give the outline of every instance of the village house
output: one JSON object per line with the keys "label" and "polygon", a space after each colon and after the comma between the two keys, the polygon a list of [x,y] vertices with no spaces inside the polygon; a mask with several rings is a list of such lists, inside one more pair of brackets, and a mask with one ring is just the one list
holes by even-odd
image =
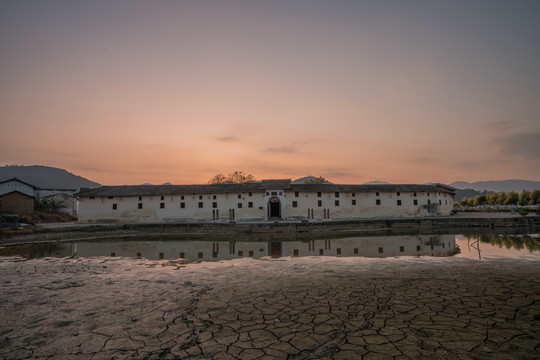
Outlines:
{"label": "village house", "polygon": [[79,199],[79,222],[113,221],[118,222],[167,222],[190,221],[255,221],[306,220],[310,221],[338,219],[393,218],[406,218],[444,215],[448,215],[452,212],[454,191],[452,187],[440,184],[426,185],[395,185],[389,184],[371,185],[309,184],[296,184],[287,180],[263,180],[258,182],[200,185],[148,185],[126,186],[105,186],[93,189],[83,189],[76,195]]}
{"label": "village house", "polygon": [[34,211],[36,205],[39,201],[46,200],[53,201],[59,205],[57,211],[68,214],[76,218],[78,209],[78,199],[74,195],[77,189],[60,189],[52,188],[46,189],[37,187],[29,183],[23,181],[15,177],[8,179],[0,182],[0,211],[6,212],[10,211],[20,215],[24,214],[28,214]]}

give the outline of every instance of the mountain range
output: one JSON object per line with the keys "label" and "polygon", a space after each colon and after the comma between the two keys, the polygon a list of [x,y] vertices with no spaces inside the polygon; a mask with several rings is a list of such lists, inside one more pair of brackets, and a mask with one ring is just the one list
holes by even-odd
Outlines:
{"label": "mountain range", "polygon": [[540,189],[540,181],[534,181],[514,179],[508,179],[510,180],[486,181],[480,181],[471,183],[463,181],[457,181],[450,184],[449,185],[459,189],[471,189],[482,192],[482,191],[499,192],[503,191],[508,192],[512,191],[519,192],[523,190],[534,191],[532,190]]}
{"label": "mountain range", "polygon": [[89,180],[85,178],[71,173],[63,169],[53,167],[37,165],[31,166],[10,165],[6,166],[0,167],[0,182],[10,179],[14,177],[22,181],[42,189],[71,189],[78,190],[81,188],[95,188],[101,186],[100,184]]}
{"label": "mountain range", "polygon": [[[63,169],[53,167],[38,165],[31,166],[7,165],[0,168],[0,182],[7,180],[14,177],[40,188],[47,189],[79,189],[83,187],[89,188],[93,188],[101,186],[100,184],[80,176],[71,173]],[[468,182],[462,181],[458,181],[448,184],[457,189],[456,194],[456,201],[460,201],[465,196],[469,198],[489,192],[503,192],[515,191],[519,193],[524,189],[530,191],[540,188],[540,181],[534,181],[515,179],[508,180]],[[294,181],[294,183],[302,183],[307,182],[321,179],[313,176],[308,176]],[[380,181],[372,181],[365,184],[381,184],[386,182]]]}

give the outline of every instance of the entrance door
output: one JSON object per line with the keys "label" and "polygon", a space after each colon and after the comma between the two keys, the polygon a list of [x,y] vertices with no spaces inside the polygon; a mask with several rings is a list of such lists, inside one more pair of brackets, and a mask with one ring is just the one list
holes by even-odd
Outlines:
{"label": "entrance door", "polygon": [[274,197],[269,199],[269,218],[272,219],[281,219],[281,207],[280,200],[276,197]]}

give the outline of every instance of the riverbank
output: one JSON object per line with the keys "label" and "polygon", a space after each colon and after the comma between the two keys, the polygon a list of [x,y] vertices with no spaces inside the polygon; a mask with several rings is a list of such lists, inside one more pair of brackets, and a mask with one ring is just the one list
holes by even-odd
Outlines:
{"label": "riverbank", "polygon": [[438,233],[461,233],[480,232],[486,229],[501,230],[508,232],[537,232],[540,227],[540,216],[533,215],[525,217],[516,214],[500,213],[460,213],[451,216],[408,219],[374,219],[341,221],[333,220],[304,222],[292,221],[270,222],[196,222],[174,223],[142,223],[130,224],[108,223],[85,224],[81,223],[61,223],[43,224],[27,229],[5,231],[0,237],[0,245],[19,244],[39,242],[53,242],[87,240],[102,238],[115,238],[141,236],[153,237],[158,236],[178,236],[192,238],[234,238],[244,240],[271,237],[277,239],[281,238],[300,237],[310,238],[317,237],[381,234]]}
{"label": "riverbank", "polygon": [[184,265],[180,262],[122,258],[38,259],[25,261],[15,258],[0,258],[2,278],[0,335],[0,355],[2,359],[192,359],[205,358],[228,359],[466,359],[537,359],[540,352],[540,279],[537,275],[539,261],[501,260],[478,261],[456,258],[411,258],[384,259],[311,257],[312,258],[248,259]]}

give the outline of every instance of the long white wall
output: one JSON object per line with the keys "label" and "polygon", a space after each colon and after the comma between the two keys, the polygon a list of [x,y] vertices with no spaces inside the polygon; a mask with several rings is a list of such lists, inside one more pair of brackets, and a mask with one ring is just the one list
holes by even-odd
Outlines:
{"label": "long white wall", "polygon": [[79,221],[89,221],[150,222],[204,220],[231,221],[269,220],[268,206],[270,198],[276,197],[280,200],[281,220],[298,220],[311,219],[315,220],[334,219],[419,217],[441,215],[449,215],[452,209],[452,198],[449,193],[439,192],[396,192],[340,192],[337,197],[335,192],[329,193],[282,191],[276,190],[277,194],[273,196],[272,191],[251,193],[221,194],[202,194],[153,196],[93,197],[81,197],[79,207]]}

